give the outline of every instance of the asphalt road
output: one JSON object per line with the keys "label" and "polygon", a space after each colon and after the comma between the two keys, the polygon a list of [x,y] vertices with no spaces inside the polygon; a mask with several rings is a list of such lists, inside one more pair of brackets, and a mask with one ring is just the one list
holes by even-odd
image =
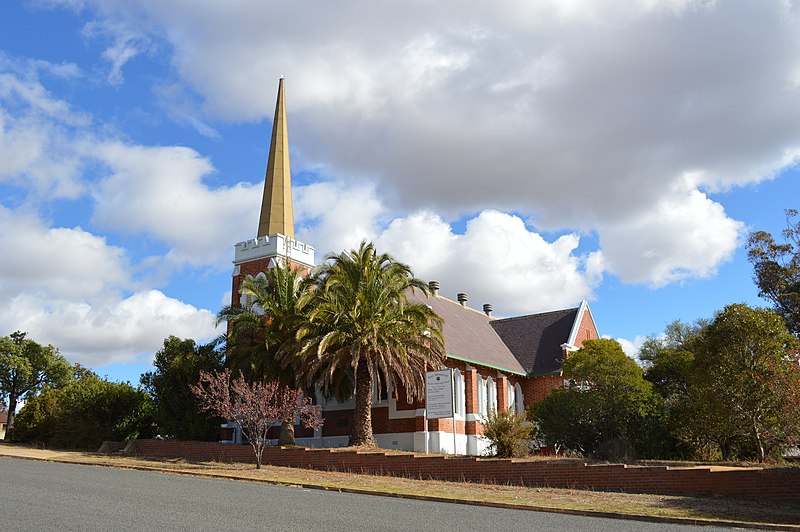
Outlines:
{"label": "asphalt road", "polygon": [[273,486],[262,484],[89,466],[34,461],[0,457],[0,531],[99,530],[314,530],[327,531],[398,530],[434,530],[438,532],[460,529],[475,531],[507,532],[521,530],[608,531],[709,531],[721,529],[640,522],[481,507]]}

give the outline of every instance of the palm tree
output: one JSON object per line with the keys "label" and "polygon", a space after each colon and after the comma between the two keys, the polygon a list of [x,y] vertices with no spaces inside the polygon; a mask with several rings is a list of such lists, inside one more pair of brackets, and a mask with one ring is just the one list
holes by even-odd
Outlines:
{"label": "palm tree", "polygon": [[[226,306],[217,315],[217,324],[226,321],[230,324],[227,344],[229,364],[235,372],[241,371],[248,380],[265,382],[274,380],[295,388],[298,384],[295,365],[297,359],[293,355],[296,350],[295,338],[300,325],[307,319],[298,305],[299,297],[307,287],[300,270],[278,265],[267,272],[266,277],[246,278],[242,283],[240,291],[250,303],[246,307]],[[294,420],[283,420],[279,444],[294,445]]]}
{"label": "palm tree", "polygon": [[396,261],[390,255],[377,253],[372,243],[362,242],[358,249],[331,255],[312,277],[314,288],[301,297],[301,306],[311,304],[308,322],[300,328],[297,338],[302,344],[299,371],[306,383],[318,385],[326,393],[344,371],[355,373],[356,392],[355,419],[350,445],[375,446],[375,440],[372,432],[371,411],[373,375],[391,376],[405,388],[409,402],[424,396],[426,368],[440,366],[444,359],[444,345],[441,332],[442,320],[427,305],[410,303],[407,298],[409,292],[415,290],[428,294],[428,285],[413,276],[409,267]]}

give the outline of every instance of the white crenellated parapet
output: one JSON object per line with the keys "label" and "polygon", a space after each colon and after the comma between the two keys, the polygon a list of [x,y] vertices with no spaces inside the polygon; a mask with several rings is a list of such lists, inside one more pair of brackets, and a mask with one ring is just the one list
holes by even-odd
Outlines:
{"label": "white crenellated parapet", "polygon": [[261,237],[237,243],[235,247],[235,253],[234,264],[238,264],[252,260],[269,257],[286,257],[293,261],[312,267],[314,266],[314,247],[281,234],[273,234],[273,235]]}

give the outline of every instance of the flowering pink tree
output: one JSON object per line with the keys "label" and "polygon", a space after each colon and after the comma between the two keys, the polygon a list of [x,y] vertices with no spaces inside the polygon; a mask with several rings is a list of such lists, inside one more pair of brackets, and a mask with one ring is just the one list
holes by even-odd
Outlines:
{"label": "flowering pink tree", "polygon": [[200,372],[200,379],[197,385],[189,387],[197,398],[201,409],[229,420],[236,421],[253,448],[256,458],[256,468],[260,470],[263,450],[268,443],[267,432],[275,423],[292,422],[299,418],[304,427],[318,429],[322,426],[321,406],[316,405],[299,390],[280,386],[276,381],[247,383],[240,371],[238,378],[232,379],[230,368],[220,372]]}

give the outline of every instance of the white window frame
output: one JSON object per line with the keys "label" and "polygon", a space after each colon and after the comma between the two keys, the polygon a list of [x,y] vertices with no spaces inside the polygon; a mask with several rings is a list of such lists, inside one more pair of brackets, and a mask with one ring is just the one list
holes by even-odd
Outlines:
{"label": "white window frame", "polygon": [[464,376],[459,369],[455,368],[452,372],[453,377],[454,409],[455,415],[464,417],[466,413],[465,383]]}
{"label": "white window frame", "polygon": [[497,388],[493,378],[489,375],[486,382],[487,406],[487,413],[492,412],[497,413]]}
{"label": "white window frame", "polygon": [[485,417],[487,414],[487,397],[486,380],[482,376],[478,374],[477,377],[478,405],[478,415]]}

